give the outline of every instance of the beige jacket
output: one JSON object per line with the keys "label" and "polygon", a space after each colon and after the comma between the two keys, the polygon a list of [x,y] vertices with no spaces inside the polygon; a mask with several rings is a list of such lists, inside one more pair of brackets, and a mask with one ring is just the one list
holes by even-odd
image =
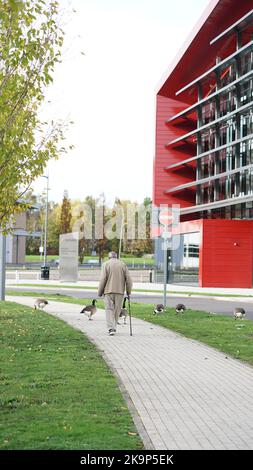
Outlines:
{"label": "beige jacket", "polygon": [[116,258],[112,258],[104,263],[102,269],[100,281],[99,283],[98,294],[99,297],[104,294],[115,293],[124,294],[125,290],[130,295],[132,287],[132,282],[127,266],[121,261]]}

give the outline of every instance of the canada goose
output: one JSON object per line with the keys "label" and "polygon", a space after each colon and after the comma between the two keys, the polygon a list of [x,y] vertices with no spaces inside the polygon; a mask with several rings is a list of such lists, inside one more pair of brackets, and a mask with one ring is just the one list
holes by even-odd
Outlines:
{"label": "canada goose", "polygon": [[43,309],[47,304],[48,306],[48,302],[47,300],[42,298],[39,298],[35,300],[34,307],[35,311],[37,309]]}
{"label": "canada goose", "polygon": [[129,297],[125,297],[123,303],[122,308],[119,315],[119,318],[124,318],[124,324],[126,324],[126,320],[128,313],[128,312],[125,306],[126,302],[126,301],[128,298]]}
{"label": "canada goose", "polygon": [[96,302],[96,299],[93,299],[92,301],[92,305],[85,306],[81,311],[80,313],[84,313],[85,315],[85,312],[88,316],[89,320],[92,320],[91,316],[92,317],[97,311],[96,304],[95,306]]}
{"label": "canada goose", "polygon": [[186,309],[185,305],[183,304],[177,304],[175,308],[176,310],[176,312],[177,314],[181,313],[183,314]]}
{"label": "canada goose", "polygon": [[157,304],[154,309],[153,311],[153,315],[154,315],[158,314],[163,313],[164,309],[164,305],[162,304]]}
{"label": "canada goose", "polygon": [[245,310],[242,308],[235,308],[234,311],[234,316],[235,320],[238,319],[243,319],[246,314]]}

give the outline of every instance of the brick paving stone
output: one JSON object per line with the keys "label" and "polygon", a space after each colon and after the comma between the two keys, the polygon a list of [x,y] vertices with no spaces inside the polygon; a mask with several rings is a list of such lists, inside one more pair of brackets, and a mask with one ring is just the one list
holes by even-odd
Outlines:
{"label": "brick paving stone", "polygon": [[[49,313],[64,320],[75,328],[84,332],[96,345],[127,391],[136,411],[133,415],[137,426],[147,448],[176,450],[198,449],[229,450],[236,449],[240,450],[253,449],[253,368],[218,351],[198,342],[184,337],[167,329],[133,318],[133,336],[129,336],[129,325],[119,325],[116,336],[109,337],[106,328],[104,311],[100,309],[92,321],[88,321],[87,317],[80,315],[81,306],[77,305],[50,301],[45,310]],[[27,305],[33,305],[33,299],[26,297],[11,297],[8,299]],[[136,415],[140,418],[142,425],[140,429]]]}

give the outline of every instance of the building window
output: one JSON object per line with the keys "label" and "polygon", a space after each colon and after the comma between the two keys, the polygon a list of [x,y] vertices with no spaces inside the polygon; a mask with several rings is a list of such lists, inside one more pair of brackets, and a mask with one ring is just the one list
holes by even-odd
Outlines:
{"label": "building window", "polygon": [[240,116],[240,132],[241,138],[242,138],[252,133],[253,133],[253,116],[252,109],[248,114],[244,114]]}
{"label": "building window", "polygon": [[187,258],[199,258],[199,245],[195,244],[189,244],[185,243],[184,246],[184,257]]}
{"label": "building window", "polygon": [[220,86],[221,88],[227,85],[236,79],[236,64],[234,63],[226,67],[220,71]]}
{"label": "building window", "polygon": [[202,152],[206,152],[215,148],[215,129],[212,128],[208,130],[208,131],[201,134],[201,150]]}
{"label": "building window", "polygon": [[233,117],[226,122],[221,125],[220,130],[220,146],[228,144],[234,141],[236,137],[236,122],[235,117]]}
{"label": "building window", "polygon": [[216,105],[214,100],[213,100],[202,107],[202,124],[204,125],[209,123],[215,120],[216,112]]}
{"label": "building window", "polygon": [[234,90],[227,92],[221,94],[220,99],[220,116],[223,116],[235,110],[237,106],[236,91]]}
{"label": "building window", "polygon": [[240,106],[242,106],[253,100],[253,83],[252,79],[242,82],[239,87],[240,93]]}
{"label": "building window", "polygon": [[246,52],[241,58],[241,75],[243,75],[252,70],[253,64],[252,55],[253,55],[251,51]]}
{"label": "building window", "polygon": [[172,272],[172,282],[177,283],[186,283],[193,284],[198,282],[199,260],[200,232],[197,233],[191,233],[187,234],[175,235],[173,236],[178,239],[174,246],[179,247],[171,252],[172,260],[171,266]]}

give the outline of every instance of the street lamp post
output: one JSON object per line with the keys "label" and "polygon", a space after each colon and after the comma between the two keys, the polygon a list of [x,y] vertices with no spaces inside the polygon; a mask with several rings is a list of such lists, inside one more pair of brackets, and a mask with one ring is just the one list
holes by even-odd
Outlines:
{"label": "street lamp post", "polygon": [[163,261],[164,277],[164,281],[163,298],[163,302],[164,308],[166,308],[167,298],[167,291],[168,273],[168,241],[166,237],[167,236],[163,237],[163,247],[164,257]]}
{"label": "street lamp post", "polygon": [[47,262],[47,241],[48,223],[48,201],[49,183],[49,176],[43,175],[41,176],[47,179],[46,194],[45,214],[45,218],[44,235],[44,266],[46,266]]}
{"label": "street lamp post", "polygon": [[123,221],[121,225],[120,235],[119,248],[119,252],[118,257],[120,260],[121,255],[122,243],[122,239],[123,225],[124,227]]}
{"label": "street lamp post", "polygon": [[127,226],[127,222],[124,222],[124,211],[123,214],[121,225],[120,235],[119,248],[118,258],[119,260],[121,256],[122,244],[123,232],[123,228],[126,224]]}
{"label": "street lamp post", "polygon": [[6,260],[6,236],[2,233],[0,233],[0,300],[3,301],[5,300],[5,278]]}

